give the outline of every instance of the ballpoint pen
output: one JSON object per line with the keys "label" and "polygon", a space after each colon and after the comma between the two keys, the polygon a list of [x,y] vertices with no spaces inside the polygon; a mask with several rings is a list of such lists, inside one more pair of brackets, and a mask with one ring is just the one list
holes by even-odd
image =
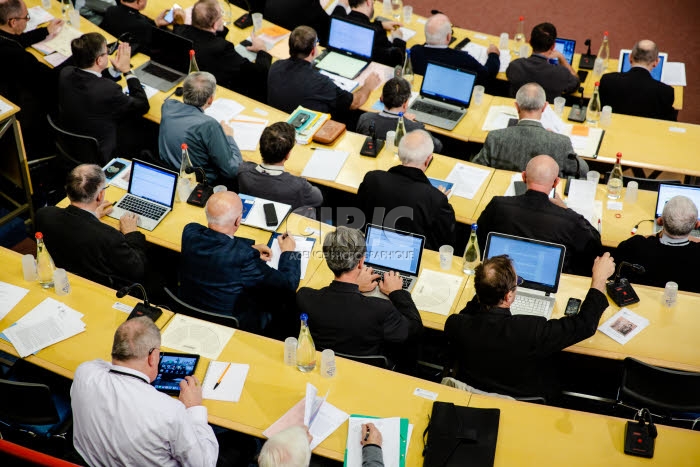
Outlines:
{"label": "ballpoint pen", "polygon": [[216,383],[213,388],[214,391],[220,384],[227,373],[231,365],[231,363],[229,362],[223,373],[221,375]]}
{"label": "ballpoint pen", "polygon": [[370,429],[368,426],[366,432],[364,439],[364,441],[365,443],[368,439],[370,435]]}

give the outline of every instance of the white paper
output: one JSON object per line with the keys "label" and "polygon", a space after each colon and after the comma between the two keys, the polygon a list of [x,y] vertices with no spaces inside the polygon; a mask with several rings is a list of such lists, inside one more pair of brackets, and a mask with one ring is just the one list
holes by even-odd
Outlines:
{"label": "white paper", "polygon": [[[145,91],[146,95],[149,100],[159,92],[159,90],[148,85],[144,83],[141,83],[142,87]],[[129,95],[129,90],[127,85],[123,86],[123,92],[124,94]]]}
{"label": "white paper", "polygon": [[249,61],[254,63],[256,61],[257,57],[257,52],[253,52],[249,50],[244,46],[239,43],[234,46],[236,52],[244,58],[245,58]]}
{"label": "white paper", "polygon": [[665,84],[673,86],[687,86],[686,78],[685,65],[683,62],[666,62],[664,66],[662,80]]}
{"label": "white paper", "polygon": [[39,25],[46,23],[54,19],[54,16],[45,10],[40,6],[35,6],[28,9],[28,13],[30,20],[26,22],[26,27],[24,32],[29,32],[37,29]]}
{"label": "white paper", "polygon": [[511,55],[510,50],[505,49],[501,49],[500,51],[499,49],[500,55],[500,61],[499,72],[504,73],[505,73],[511,61]]}
{"label": "white paper", "polygon": [[126,313],[130,313],[132,312],[134,307],[120,302],[115,302],[112,307],[113,308],[119,311]]}
{"label": "white paper", "polygon": [[30,290],[4,282],[0,282],[0,320],[2,320],[26,295]]}
{"label": "white paper", "polygon": [[316,149],[305,167],[301,175],[305,178],[313,178],[321,180],[335,181],[350,153],[343,151],[321,149]]}
{"label": "white paper", "polygon": [[457,163],[445,180],[454,183],[453,192],[453,196],[461,197],[472,200],[490,173],[489,170],[479,168],[459,163]]}
{"label": "white paper", "polygon": [[64,62],[69,58],[58,52],[54,52],[44,57],[44,60],[54,67],[56,67],[60,65]]}
{"label": "white paper", "polygon": [[162,335],[162,346],[188,353],[195,353],[212,360],[216,360],[234,333],[235,329],[183,315],[177,314],[172,319]]}
{"label": "white paper", "polygon": [[362,448],[361,441],[365,433],[362,432],[362,424],[371,423],[378,429],[382,436],[382,445],[383,465],[386,467],[396,467],[400,466],[401,448],[400,432],[401,420],[399,417],[378,419],[374,418],[352,417],[348,420],[348,435],[346,449],[347,455],[345,467],[362,467]]}
{"label": "white paper", "polygon": [[623,209],[623,202],[617,201],[607,201],[607,209],[610,210],[622,211]]}
{"label": "white paper", "polygon": [[331,73],[325,70],[320,70],[320,73],[330,78],[334,83],[337,86],[343,90],[348,92],[352,92],[359,86],[359,82]]}
{"label": "white paper", "polygon": [[12,110],[12,107],[4,101],[0,100],[0,115],[1,115],[8,112]]}
{"label": "white paper", "polygon": [[305,399],[304,414],[304,425],[308,427],[311,423],[311,419],[312,411],[314,410],[315,402],[317,398],[317,388],[308,382],[306,385]]}
{"label": "white paper", "polygon": [[679,133],[686,133],[686,129],[682,127],[678,127],[672,126],[668,128],[670,132]]}
{"label": "white paper", "polygon": [[509,120],[513,118],[518,119],[518,115],[515,108],[510,106],[491,106],[489,109],[482,128],[483,131],[489,131],[506,128],[508,126]]}
{"label": "white paper", "polygon": [[321,406],[309,430],[310,434],[314,437],[309,447],[313,450],[335,431],[348,419],[349,415],[326,401]]}
{"label": "white paper", "polygon": [[438,394],[434,392],[419,388],[416,388],[413,394],[419,397],[434,401],[437,400]]}
{"label": "white paper", "polygon": [[414,302],[417,308],[422,311],[435,313],[447,316],[448,315],[457,296],[461,289],[464,277],[426,269],[423,269],[420,274],[411,294]]}
{"label": "white paper", "polygon": [[213,389],[217,382],[228,366],[230,362],[210,361],[202,386],[202,394],[204,399],[218,400],[222,401],[235,402],[239,401],[250,366],[247,364],[231,363],[224,377],[218,387]]}
{"label": "white paper", "polygon": [[236,116],[246,108],[234,100],[223,98],[219,98],[214,100],[211,106],[204,111],[205,114],[210,116],[218,122],[223,121],[228,121]]}
{"label": "white paper", "polygon": [[540,121],[542,125],[545,129],[550,130],[556,133],[560,134],[564,134],[571,133],[570,124],[568,127],[549,105],[546,105]]}
{"label": "white paper", "polygon": [[398,29],[400,30],[402,35],[401,39],[406,42],[408,42],[412,37],[416,35],[416,31],[413,30],[403,26],[402,26]]}
{"label": "white paper", "polygon": [[[272,201],[261,198],[257,198],[243,194],[238,195],[243,199],[254,199],[255,201],[246,218],[241,222],[245,225],[271,231],[275,231],[284,220],[291,209],[291,205]],[[272,203],[274,205],[278,221],[277,225],[271,226],[267,226],[264,213],[264,204]]]}
{"label": "white paper", "polygon": [[65,24],[62,27],[60,32],[54,37],[45,39],[45,40],[33,45],[32,47],[46,54],[57,52],[67,57],[72,56],[72,50],[70,44],[72,40],[83,35],[80,31],[69,25]]}
{"label": "white paper", "polygon": [[257,149],[258,143],[265,128],[268,124],[268,120],[267,120],[239,115],[236,118],[229,121],[229,125],[234,129],[234,139],[237,145],[240,150],[248,150],[253,151]]}
{"label": "white paper", "polygon": [[628,342],[640,332],[649,325],[649,320],[641,316],[634,313],[625,307],[621,309],[597,329],[617,342],[623,345]]}
{"label": "white paper", "polygon": [[474,36],[474,38],[482,40],[486,40],[489,38],[485,35],[480,33],[475,33]]}
{"label": "white paper", "polygon": [[[315,243],[313,240],[302,236],[294,236],[295,242],[296,242],[295,251],[301,253],[301,265],[300,263],[301,274],[300,279],[304,280],[309,260],[311,256],[313,247]],[[272,255],[272,259],[266,263],[274,269],[278,269],[279,265],[279,260],[282,253],[280,249],[278,240],[274,238],[271,245]]]}
{"label": "white paper", "polygon": [[470,41],[461,49],[466,52],[478,61],[481,65],[485,65],[488,57],[487,51],[487,47]]}

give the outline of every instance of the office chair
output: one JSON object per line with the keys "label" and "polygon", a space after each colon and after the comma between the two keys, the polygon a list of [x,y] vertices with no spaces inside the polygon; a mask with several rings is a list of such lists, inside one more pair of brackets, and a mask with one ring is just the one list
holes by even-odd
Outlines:
{"label": "office chair", "polygon": [[[661,180],[654,178],[641,178],[637,177],[623,176],[623,183],[626,188],[630,181],[637,181],[639,190],[658,191],[659,187],[659,184],[663,183],[666,184],[681,184],[681,180],[676,179],[670,180]],[[610,172],[605,173],[605,184],[610,177]]]}
{"label": "office chair", "polygon": [[23,466],[41,466],[64,467],[77,467],[79,465],[50,455],[45,453],[41,452],[10,442],[6,440],[0,439],[0,465]]}
{"label": "office chair", "polygon": [[335,355],[344,358],[369,365],[385,369],[392,370],[395,368],[395,364],[391,363],[388,358],[382,355],[374,355],[364,356],[348,354],[343,353],[335,352]]}
{"label": "office chair", "polygon": [[99,147],[98,141],[93,137],[69,132],[60,128],[53,120],[50,115],[47,115],[48,122],[54,132],[56,148],[59,154],[71,169],[78,165],[86,163],[97,164],[101,166],[108,162],[103,160]]}
{"label": "office chair", "polygon": [[203,310],[186,303],[178,297],[165,285],[163,289],[165,293],[171,301],[174,306],[175,311],[179,312],[186,315],[232,328],[239,329],[239,323],[236,317],[224,315],[217,313]]}

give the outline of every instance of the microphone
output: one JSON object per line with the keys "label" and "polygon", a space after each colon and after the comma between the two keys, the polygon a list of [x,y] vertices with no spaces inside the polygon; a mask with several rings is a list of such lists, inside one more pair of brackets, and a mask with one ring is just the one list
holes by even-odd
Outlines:
{"label": "microphone", "polygon": [[376,134],[376,129],[375,122],[371,120],[369,127],[369,136],[365,140],[361,149],[360,154],[365,156],[372,157],[377,157],[378,153],[384,148],[385,140],[377,139]]}
{"label": "microphone", "polygon": [[188,166],[185,170],[187,174],[191,174],[191,173],[195,172],[196,179],[198,183],[202,183],[205,185],[207,185],[206,173],[204,172],[203,168],[199,167]]}
{"label": "microphone", "polygon": [[571,175],[567,176],[567,183],[565,188],[564,195],[568,196],[569,191],[571,184],[571,179],[579,179],[581,175],[580,174],[580,161],[576,153],[571,153],[567,155],[568,160],[574,160],[576,164],[576,173],[575,177]]}
{"label": "microphone", "polygon": [[196,179],[198,183],[188,198],[186,203],[200,207],[204,207],[206,203],[213,193],[213,188],[209,186],[204,169],[200,167],[187,166],[185,170],[187,174],[195,173]]}
{"label": "microphone", "polygon": [[641,265],[623,261],[618,265],[615,276],[612,280],[608,280],[606,284],[606,289],[613,302],[621,307],[640,302],[640,300],[638,296],[627,278],[621,277],[621,272],[624,266],[628,266],[634,273],[641,274],[645,273],[645,268]]}
{"label": "microphone", "polygon": [[143,316],[147,316],[154,322],[161,316],[162,312],[160,309],[154,306],[150,305],[145,288],[139,283],[132,283],[131,285],[123,287],[116,292],[116,298],[122,298],[131,292],[134,288],[138,288],[141,292],[143,297],[143,303],[138,303],[133,309],[127,320],[137,317]]}
{"label": "microphone", "polygon": [[579,70],[591,70],[594,68],[594,64],[596,56],[591,54],[591,38],[585,40],[584,44],[587,46],[587,53],[581,55],[579,63]]}
{"label": "microphone", "polygon": [[631,269],[638,274],[642,274],[646,272],[644,267],[641,265],[631,263],[624,261],[618,265],[616,273],[614,280],[617,284],[621,279],[621,271],[624,266],[628,266]]}
{"label": "microphone", "polygon": [[[252,18],[252,13],[251,15],[252,10],[250,4],[247,0],[243,0],[247,8],[247,12],[238,18],[233,24],[240,29],[244,29],[249,27],[253,25]],[[227,0],[228,3],[231,0]]]}

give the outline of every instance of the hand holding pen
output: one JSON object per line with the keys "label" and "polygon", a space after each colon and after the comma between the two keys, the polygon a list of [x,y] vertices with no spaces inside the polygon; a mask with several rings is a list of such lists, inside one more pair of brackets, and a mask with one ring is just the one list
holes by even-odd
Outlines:
{"label": "hand holding pen", "polygon": [[361,431],[362,435],[361,442],[362,445],[376,445],[381,447],[382,443],[382,436],[380,431],[376,427],[373,423],[362,424]]}

